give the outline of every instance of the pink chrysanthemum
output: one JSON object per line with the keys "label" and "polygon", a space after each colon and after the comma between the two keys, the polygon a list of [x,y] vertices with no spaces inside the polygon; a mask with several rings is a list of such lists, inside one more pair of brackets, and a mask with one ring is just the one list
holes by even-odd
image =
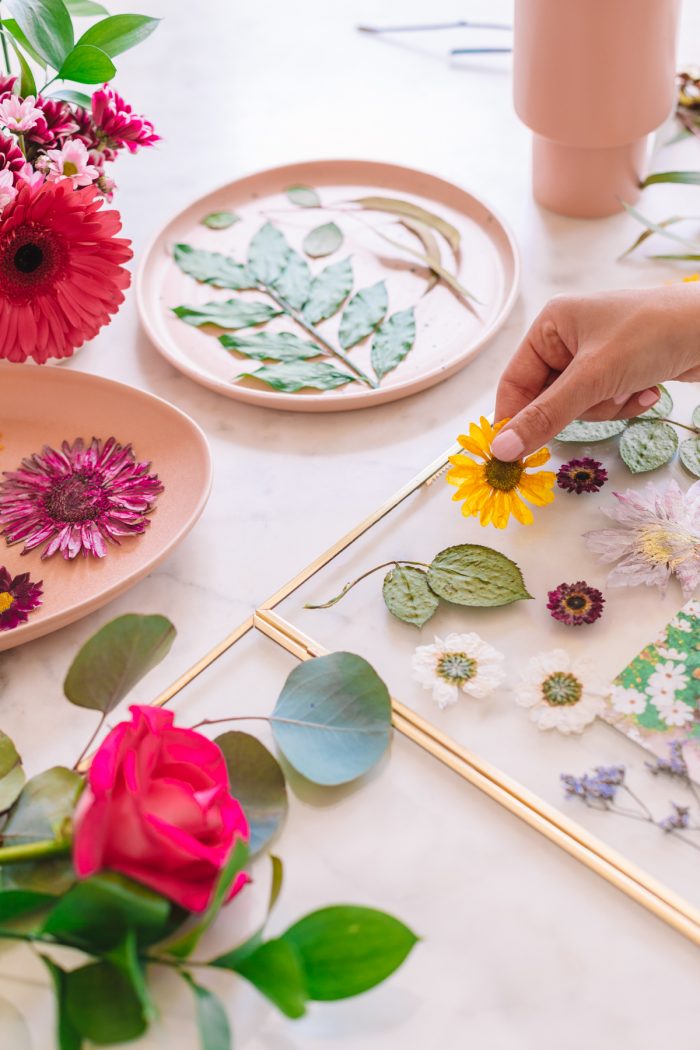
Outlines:
{"label": "pink chrysanthemum", "polygon": [[78,126],[71,108],[65,103],[59,100],[38,96],[36,100],[36,107],[41,111],[34,128],[26,135],[29,142],[35,143],[45,149],[57,148],[63,140],[78,130]]}
{"label": "pink chrysanthemum", "polygon": [[10,630],[27,621],[30,613],[41,605],[42,581],[32,583],[29,573],[22,573],[13,578],[5,566],[0,566],[0,631]]}
{"label": "pink chrysanthemum", "polygon": [[16,139],[10,136],[6,136],[0,133],[0,171],[8,169],[16,176],[21,170],[25,163],[25,157],[18,145]]}
{"label": "pink chrysanthemum", "polygon": [[561,466],[557,473],[557,485],[565,491],[573,492],[577,494],[595,492],[599,491],[608,479],[607,472],[601,463],[589,457],[585,457],[578,459],[573,459]]}
{"label": "pink chrysanthemum", "polygon": [[98,179],[100,173],[97,167],[91,164],[88,151],[84,144],[78,139],[65,141],[60,149],[47,150],[48,166],[46,172],[47,181],[57,182],[69,179],[75,188],[88,186]]}
{"label": "pink chrysanthemum", "polygon": [[17,75],[7,74],[0,74],[0,99],[4,96],[13,92],[14,87],[18,79]]}
{"label": "pink chrysanthemum", "polygon": [[0,523],[8,545],[24,542],[23,555],[45,543],[42,560],[59,551],[67,561],[81,553],[101,558],[107,553],[106,541],[119,544],[119,537],[142,534],[150,522],[147,517],[164,487],[156,474],[149,474],[150,462],[137,462],[130,444],[122,446],[112,436],[105,443],[94,437],[87,448],[82,439],[62,443],[60,451],[46,446],[43,451],[23,460],[18,471],[4,472],[5,481],[0,482]]}
{"label": "pink chrysanthemum", "polygon": [[602,614],[605,600],[599,589],[590,586],[583,581],[579,581],[571,584],[563,583],[548,593],[548,600],[547,607],[554,619],[571,626],[595,622]]}
{"label": "pink chrysanthemum", "polygon": [[121,228],[120,214],[114,210],[101,210],[103,202],[94,186],[76,190],[69,179],[56,183],[47,182],[37,188],[21,183],[17,195],[4,209],[0,218],[0,356],[19,363],[30,357],[42,364],[50,357],[66,357],[98,332],[123,301],[123,291],[129,284],[130,276],[124,265],[132,256],[128,240],[115,236]]}
{"label": "pink chrysanthemum", "polygon": [[106,85],[92,94],[92,116],[98,137],[107,140],[105,145],[117,149],[125,147],[132,153],[142,146],[151,146],[161,138],[154,131],[153,124],[144,117],[134,113],[130,105],[112,88]]}

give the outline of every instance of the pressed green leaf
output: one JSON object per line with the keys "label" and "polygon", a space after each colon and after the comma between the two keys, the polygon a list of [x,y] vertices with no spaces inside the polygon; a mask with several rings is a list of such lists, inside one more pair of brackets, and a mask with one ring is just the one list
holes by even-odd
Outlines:
{"label": "pressed green leaf", "polygon": [[3,19],[1,23],[14,38],[15,40],[32,59],[41,67],[45,67],[45,61],[35,50],[19,26],[15,19]]}
{"label": "pressed green leaf", "polygon": [[307,233],[303,241],[303,249],[311,258],[319,258],[327,256],[339,249],[343,242],[343,235],[336,223],[330,222],[318,226]]}
{"label": "pressed green leaf", "polygon": [[684,467],[692,474],[696,477],[700,477],[700,437],[691,437],[681,442],[679,449],[679,457]]}
{"label": "pressed green leaf", "polygon": [[225,210],[210,213],[202,218],[201,223],[209,228],[219,230],[228,228],[240,221],[240,216],[231,211]]}
{"label": "pressed green leaf", "polygon": [[47,956],[39,953],[40,957],[45,965],[51,977],[54,990],[56,1006],[56,1023],[55,1028],[58,1050],[82,1050],[83,1040],[81,1035],[69,1016],[66,1007],[66,971]]}
{"label": "pressed green leaf", "polygon": [[219,337],[219,341],[224,348],[236,351],[250,358],[260,360],[275,360],[283,362],[292,362],[317,357],[323,353],[321,347],[312,342],[303,340],[293,333],[287,332],[270,333],[265,331],[246,336],[223,334]]}
{"label": "pressed green leaf", "polygon": [[146,1030],[147,1023],[137,990],[119,967],[109,961],[97,961],[64,974],[65,1001],[68,1018],[75,1029],[85,1038],[99,1044],[108,1045],[137,1038]]}
{"label": "pressed green leaf", "polygon": [[23,787],[26,779],[20,757],[10,737],[0,731],[0,813],[6,810],[15,802]]}
{"label": "pressed green leaf", "polygon": [[84,93],[68,88],[60,88],[50,92],[49,97],[53,99],[61,100],[81,107],[89,110],[91,106],[91,97]]}
{"label": "pressed green leaf", "polygon": [[44,893],[28,890],[19,889],[15,890],[7,890],[0,892],[0,927],[17,918],[45,908],[55,903],[57,898],[49,893]]}
{"label": "pressed green leaf", "polygon": [[318,193],[313,188],[303,185],[295,185],[287,188],[286,193],[289,200],[298,206],[308,208],[319,207],[321,203]]}
{"label": "pressed green leaf", "polygon": [[73,704],[107,713],[113,710],[138,682],[168,654],[176,635],[175,627],[166,617],[156,615],[125,614],[107,623],[83,645],[70,667],[64,683],[64,693]]}
{"label": "pressed green leaf", "polygon": [[108,11],[104,6],[92,0],[65,0],[66,6],[70,13],[75,16],[83,16],[90,17],[100,15],[107,15]]}
{"label": "pressed green leaf", "polygon": [[627,421],[619,420],[596,422],[590,422],[575,420],[566,427],[556,436],[557,440],[567,443],[591,443],[606,440],[619,434],[627,427]]}
{"label": "pressed green leaf", "polygon": [[9,6],[18,25],[37,53],[51,65],[53,69],[59,70],[65,58],[73,48],[74,38],[72,20],[63,0],[11,0]]}
{"label": "pressed green leaf", "polygon": [[680,254],[654,254],[649,256],[649,258],[657,260],[697,261],[700,261],[700,254],[698,254],[696,249],[696,253]]}
{"label": "pressed green leaf", "polygon": [[694,409],[692,416],[692,425],[700,430],[700,405]]}
{"label": "pressed green leaf", "polygon": [[231,257],[218,252],[212,252],[196,248],[184,243],[179,243],[173,247],[173,259],[182,271],[200,282],[218,287],[236,290],[255,288],[255,279],[243,264],[235,262]]}
{"label": "pressed green leaf", "polygon": [[175,957],[183,958],[189,955],[194,949],[203,935],[215,920],[236,878],[245,868],[249,855],[248,843],[237,837],[231,850],[227,861],[219,876],[211,902],[199,918],[196,925],[188,930],[174,941],[169,942],[167,946],[167,952]]}
{"label": "pressed green leaf", "polygon": [[285,265],[282,271],[273,283],[273,287],[280,296],[295,310],[300,310],[309,297],[312,277],[311,272],[307,263],[300,254],[289,248]]}
{"label": "pressed green leaf", "polygon": [[293,944],[283,939],[273,939],[262,944],[253,952],[240,961],[232,968],[252,984],[287,1016],[295,1019],[301,1017],[305,1013],[308,994],[305,975],[300,958]]}
{"label": "pressed green leaf", "polygon": [[380,196],[370,196],[358,199],[352,202],[367,210],[381,211],[406,217],[416,220],[431,228],[435,229],[445,238],[455,254],[459,253],[461,240],[459,232],[451,223],[420,206],[408,201]]}
{"label": "pressed green leaf", "polygon": [[433,288],[440,278],[440,274],[437,268],[441,268],[441,253],[439,244],[431,229],[426,226],[421,222],[405,216],[400,220],[402,225],[408,229],[421,241],[425,254],[426,264],[429,268],[429,275],[424,295]]}
{"label": "pressed green leaf", "polygon": [[697,250],[697,245],[680,235],[667,228],[669,224],[665,225],[652,221],[638,211],[622,200],[622,204],[626,211],[645,227],[651,233],[655,233],[684,245],[689,248]]}
{"label": "pressed green leaf", "polygon": [[428,583],[433,592],[442,598],[456,604],[478,607],[502,606],[519,600],[532,598],[525,586],[522,574],[517,565],[502,553],[485,546],[473,544],[463,544],[449,547],[438,553],[433,560],[428,571]]}
{"label": "pressed green leaf", "polygon": [[657,384],[660,394],[659,400],[649,409],[631,421],[660,418],[667,417],[673,408],[673,400],[667,389],[662,384]]}
{"label": "pressed green leaf", "polygon": [[187,971],[180,971],[183,977],[192,990],[195,997],[197,1025],[200,1039],[200,1050],[231,1050],[231,1032],[227,1016],[221,1001],[213,992],[197,983]]}
{"label": "pressed green leaf", "polygon": [[308,985],[309,998],[313,1000],[336,1000],[360,994],[384,981],[403,963],[418,939],[412,931],[397,919],[383,912],[361,906],[339,905],[321,909],[304,917],[283,933],[281,939],[292,946],[299,955]]}
{"label": "pressed green leaf", "polygon": [[[651,237],[656,231],[647,227],[630,246],[620,255],[620,259],[627,257],[629,255]],[[680,216],[672,216],[655,224],[659,233],[664,233],[667,228],[680,222],[685,221],[686,217]]]}
{"label": "pressed green leaf", "polygon": [[657,422],[637,422],[627,428],[620,442],[620,454],[624,462],[634,474],[653,470],[667,463],[674,455],[678,446],[678,437],[674,428],[667,423]]}
{"label": "pressed green leaf", "polygon": [[415,341],[416,328],[414,311],[412,307],[393,314],[379,327],[372,342],[371,357],[372,366],[377,376],[380,380],[390,371],[397,367],[410,351]]}
{"label": "pressed green leaf", "polygon": [[173,308],[173,313],[182,320],[195,327],[209,324],[228,329],[238,329],[265,323],[282,312],[279,308],[273,307],[265,303],[231,299],[223,301],[214,301],[198,306],[189,306],[185,305]]}
{"label": "pressed green leaf", "polygon": [[147,38],[155,29],[159,23],[159,19],[137,14],[119,14],[106,17],[93,25],[80,37],[78,44],[89,44],[99,48],[109,56],[114,57],[132,48]]}
{"label": "pressed green leaf", "polygon": [[355,345],[372,333],[385,315],[388,307],[388,299],[385,282],[381,281],[371,286],[361,290],[350,299],[342,315],[339,330],[339,340],[342,347],[347,350]]}
{"label": "pressed green leaf", "polygon": [[248,267],[258,281],[265,285],[272,285],[281,274],[286,264],[290,248],[281,232],[271,222],[266,222],[256,233],[251,240],[248,252]]}
{"label": "pressed green leaf", "polygon": [[312,282],[309,298],[303,309],[303,314],[306,321],[311,324],[316,324],[332,315],[337,311],[352,290],[353,277],[351,259],[347,258],[339,262],[328,266],[315,277]]}
{"label": "pressed green leaf", "polygon": [[330,654],[307,661],[292,670],[285,683],[270,720],[275,742],[291,765],[306,778],[318,784],[335,785],[352,781],[370,770],[380,759],[388,747],[391,733],[391,703],[386,685],[366,660],[354,654],[341,652]]}
{"label": "pressed green leaf", "polygon": [[110,57],[106,53],[94,45],[80,43],[66,57],[59,72],[59,78],[86,84],[94,84],[106,82],[112,79],[117,71]]}
{"label": "pressed green leaf", "polygon": [[276,390],[284,392],[295,392],[305,388],[312,388],[324,390],[335,388],[355,381],[355,377],[339,370],[329,363],[323,362],[291,361],[272,365],[265,365],[251,373],[241,373],[236,379],[254,379],[262,381]]}
{"label": "pressed green leaf", "polygon": [[432,617],[439,604],[439,600],[429,587],[425,571],[414,566],[398,565],[391,569],[385,577],[383,585],[383,597],[388,610],[397,618],[420,628]]}
{"label": "pressed green leaf", "polygon": [[654,173],[646,177],[641,184],[643,188],[653,184],[662,183],[673,183],[700,184],[700,171],[667,171]]}
{"label": "pressed green leaf", "polygon": [[230,731],[216,738],[215,742],[222,750],[227,767],[231,792],[242,806],[250,827],[250,851],[253,856],[266,847],[277,832],[286,817],[288,806],[285,779],[278,762],[274,757],[256,737],[240,731]]}

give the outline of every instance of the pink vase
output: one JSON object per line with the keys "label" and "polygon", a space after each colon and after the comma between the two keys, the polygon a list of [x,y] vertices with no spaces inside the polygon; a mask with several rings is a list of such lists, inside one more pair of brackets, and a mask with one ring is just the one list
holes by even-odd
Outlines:
{"label": "pink vase", "polygon": [[637,199],[646,164],[648,136],[666,120],[675,105],[675,52],[680,0],[515,0],[514,65],[514,99],[517,115],[533,132],[533,191],[537,202],[560,214],[578,217],[602,217],[621,210],[621,200],[631,203]]}

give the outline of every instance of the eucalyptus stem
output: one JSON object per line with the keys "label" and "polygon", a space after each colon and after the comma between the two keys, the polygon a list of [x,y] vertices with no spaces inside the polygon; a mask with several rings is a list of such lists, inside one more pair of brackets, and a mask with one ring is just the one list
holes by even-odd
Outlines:
{"label": "eucalyptus stem", "polygon": [[81,752],[73,767],[74,770],[78,771],[83,760],[90,750],[105,722],[106,718],[106,713],[103,713],[94,731],[90,737],[87,743]]}
{"label": "eucalyptus stem", "polygon": [[326,602],[321,604],[305,603],[304,608],[311,609],[323,609],[332,607],[336,604],[357,584],[372,574],[382,569],[393,566],[398,568],[401,564],[416,565],[428,569],[430,566],[423,562],[404,559],[397,559],[381,564],[365,572],[353,581],[345,585],[340,593],[333,598]]}
{"label": "eucalyptus stem", "polygon": [[694,434],[700,435],[700,431],[698,428],[667,418],[659,418],[657,422],[663,422],[671,424],[689,431]]}
{"label": "eucalyptus stem", "polygon": [[0,866],[43,859],[48,857],[65,854],[70,851],[70,841],[66,839],[51,839],[27,843],[0,847]]}

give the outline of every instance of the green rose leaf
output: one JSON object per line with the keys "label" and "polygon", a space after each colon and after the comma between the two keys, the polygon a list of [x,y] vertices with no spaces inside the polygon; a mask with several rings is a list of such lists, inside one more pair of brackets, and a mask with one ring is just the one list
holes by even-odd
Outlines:
{"label": "green rose leaf", "polygon": [[322,204],[319,196],[315,189],[304,185],[295,185],[287,188],[286,193],[288,199],[299,207],[310,208],[318,207]]}
{"label": "green rose leaf", "polygon": [[248,843],[237,836],[227,861],[220,874],[211,902],[199,918],[195,926],[190,928],[174,941],[169,942],[166,949],[169,954],[179,958],[187,957],[194,949],[203,935],[215,920],[236,878],[245,868],[249,855]]}
{"label": "green rose leaf", "polygon": [[56,1005],[56,1037],[58,1050],[82,1050],[83,1042],[81,1034],[75,1026],[68,1014],[66,1006],[66,984],[67,972],[47,956],[40,953],[40,957],[47,968],[51,977],[55,995]]}
{"label": "green rose leaf", "polygon": [[282,233],[270,223],[266,222],[251,239],[248,255],[248,266],[257,281],[265,285],[271,285],[279,278],[286,265],[290,249]]}
{"label": "green rose leaf", "polygon": [[268,846],[286,818],[288,807],[285,778],[277,760],[255,736],[239,731],[230,731],[216,738],[215,742],[222,750],[227,767],[231,792],[242,806],[250,826],[250,849],[253,856]]}
{"label": "green rose leaf", "polygon": [[[696,477],[700,477],[700,437],[692,437],[681,442],[679,449],[680,460],[685,468]],[[2,782],[0,782],[0,793],[2,789]]]}
{"label": "green rose leaf", "polygon": [[114,57],[132,48],[147,38],[155,29],[159,23],[159,19],[137,14],[120,14],[109,16],[94,24],[80,37],[78,44],[89,44],[99,48],[109,56]]}
{"label": "green rose leaf", "polygon": [[218,287],[236,290],[255,288],[255,280],[244,265],[236,262],[228,256],[221,253],[197,249],[185,243],[175,244],[173,251],[173,259],[183,272],[203,283]]}
{"label": "green rose leaf", "polygon": [[134,929],[128,928],[120,941],[105,957],[121,971],[136,993],[139,999],[145,1020],[150,1023],[155,1017],[157,1012],[148,988],[145,971],[145,964],[140,957],[137,935]]}
{"label": "green rose leaf", "polygon": [[84,16],[89,17],[108,14],[107,8],[93,0],[65,0],[66,7],[71,14],[75,16]]}
{"label": "green rose leaf", "polygon": [[275,905],[281,891],[283,880],[283,865],[281,859],[269,853],[272,869],[272,876],[267,911],[264,921],[257,931],[236,947],[220,956],[208,961],[207,965],[228,970],[236,970],[241,961],[253,954],[262,943],[262,937],[264,929],[271,912]]}
{"label": "green rose leaf", "polygon": [[311,324],[316,324],[332,315],[337,311],[352,290],[353,277],[351,259],[347,258],[339,262],[326,267],[312,281],[309,298],[304,307],[303,314],[306,321]]}
{"label": "green rose leaf", "polygon": [[655,422],[637,422],[627,428],[620,442],[620,454],[624,462],[634,474],[653,470],[667,463],[674,455],[678,446],[678,437],[674,428],[667,423]]}
{"label": "green rose leaf", "polygon": [[217,230],[227,229],[241,220],[239,216],[235,213],[227,210],[213,212],[208,214],[201,219],[201,223],[209,228]]}
{"label": "green rose leaf", "polygon": [[454,226],[439,216],[411,202],[405,200],[375,196],[371,196],[358,199],[353,202],[366,210],[381,211],[410,218],[438,231],[445,238],[455,254],[459,253],[461,240],[459,232]]}
{"label": "green rose leaf", "polygon": [[321,347],[312,342],[303,340],[293,333],[285,332],[270,333],[265,331],[246,336],[223,334],[219,337],[219,341],[226,350],[233,350],[250,358],[260,360],[276,360],[282,362],[293,362],[317,357],[323,353]]}
{"label": "green rose leaf", "polygon": [[374,285],[361,290],[351,298],[342,315],[339,330],[339,340],[342,347],[347,350],[354,346],[373,332],[385,315],[388,307],[388,299],[385,282],[381,281]]}
{"label": "green rose leaf", "polygon": [[424,570],[408,565],[398,565],[390,570],[385,577],[383,585],[383,597],[388,610],[397,618],[420,628],[432,617],[439,604],[439,600],[429,587],[427,576]]}
{"label": "green rose leaf", "polygon": [[383,912],[360,906],[340,905],[321,909],[304,917],[283,933],[281,939],[294,948],[300,959],[307,980],[309,999],[319,1001],[336,1000],[360,994],[382,982],[398,969],[417,942],[417,936],[397,919]]}
{"label": "green rose leaf", "polygon": [[74,44],[73,26],[69,12],[62,0],[11,0],[10,8],[18,25],[36,52],[55,70],[60,70],[66,56],[72,51]]}
{"label": "green rose leaf", "polygon": [[700,430],[700,405],[694,409],[692,416],[692,425]]}
{"label": "green rose leaf", "polygon": [[273,283],[274,289],[295,310],[300,310],[309,297],[312,277],[307,263],[300,254],[289,248],[285,265],[283,270]]}
{"label": "green rose leaf", "polygon": [[0,813],[4,812],[16,801],[25,783],[26,777],[22,766],[21,759],[10,737],[0,731]]}
{"label": "green rose leaf", "polygon": [[526,589],[521,571],[516,564],[503,554],[485,546],[473,544],[462,544],[447,548],[436,555],[428,571],[428,582],[432,591],[440,597],[455,604],[477,607],[489,607],[500,606],[532,597]]}
{"label": "green rose leaf", "polygon": [[377,331],[372,344],[371,355],[372,366],[377,376],[380,380],[390,371],[397,367],[413,347],[416,333],[415,316],[413,308],[409,308],[392,315],[383,323]]}
{"label": "green rose leaf", "polygon": [[292,944],[280,938],[267,941],[240,961],[232,968],[252,984],[288,1017],[295,1019],[301,1017],[305,1013],[308,994],[305,975],[299,955]]}
{"label": "green rose leaf", "polygon": [[220,999],[213,992],[197,983],[187,971],[181,971],[182,976],[191,989],[195,997],[197,1024],[200,1042],[200,1050],[231,1050],[231,1031],[226,1012]]}
{"label": "green rose leaf", "polygon": [[567,443],[591,443],[606,440],[619,434],[626,429],[627,421],[622,420],[598,422],[590,422],[575,420],[556,435],[556,440]]}
{"label": "green rose leaf", "polygon": [[43,909],[54,904],[57,898],[53,894],[28,890],[18,889],[16,890],[7,890],[0,892],[0,926],[5,925],[13,920]]}
{"label": "green rose leaf", "polygon": [[349,782],[368,772],[381,758],[389,745],[391,730],[391,704],[387,687],[368,662],[355,654],[339,652],[312,659],[295,668],[287,678],[270,720],[275,742],[291,765],[306,778],[317,784],[335,785]]}
{"label": "green rose leaf", "polygon": [[239,329],[262,324],[279,315],[282,311],[265,303],[231,299],[224,301],[214,301],[198,306],[189,306],[185,305],[173,308],[173,313],[188,324],[197,327],[208,324],[227,329]]}
{"label": "green rose leaf", "polygon": [[328,256],[340,248],[343,242],[343,235],[336,223],[330,222],[318,226],[307,233],[302,244],[304,252],[312,258],[320,258]]}
{"label": "green rose leaf", "polygon": [[651,419],[667,417],[673,408],[673,400],[667,389],[662,384],[657,384],[660,394],[659,400],[649,409],[629,422],[635,422],[636,420]]}
{"label": "green rose leaf", "polygon": [[251,373],[241,373],[236,379],[254,379],[262,381],[276,390],[284,392],[295,392],[305,388],[312,388],[324,390],[335,388],[355,381],[355,377],[337,369],[331,364],[324,362],[292,361],[273,365],[265,365]]}
{"label": "green rose leaf", "polygon": [[93,45],[80,43],[66,57],[57,75],[62,79],[87,84],[103,83],[112,79],[117,71],[110,57],[103,50]]}
{"label": "green rose leaf", "polygon": [[168,654],[176,635],[175,628],[167,618],[159,615],[126,614],[111,621],[104,626],[83,645],[70,667],[64,683],[64,692],[69,701],[78,706],[98,710],[106,714],[112,711],[140,680]]}
{"label": "green rose leaf", "polygon": [[62,981],[64,988],[66,1014],[71,1024],[82,1037],[98,1044],[111,1044],[135,1039],[146,1031],[147,1023],[138,992],[132,983],[118,966],[108,960],[88,964],[63,975]]}

